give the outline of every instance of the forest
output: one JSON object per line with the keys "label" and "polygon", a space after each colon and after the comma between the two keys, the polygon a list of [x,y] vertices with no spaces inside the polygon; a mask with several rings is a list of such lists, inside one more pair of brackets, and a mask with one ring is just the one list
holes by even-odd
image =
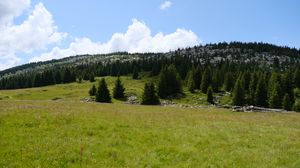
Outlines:
{"label": "forest", "polygon": [[[210,44],[203,46],[196,46],[192,48],[180,49],[166,53],[130,53],[122,52],[109,54],[97,55],[74,56],[59,60],[55,60],[44,62],[32,63],[5,70],[0,72],[0,89],[15,89],[36,87],[87,80],[94,81],[95,77],[132,75],[133,80],[139,80],[139,73],[146,72],[152,77],[158,77],[157,83],[149,83],[145,84],[145,90],[152,92],[157,92],[157,96],[162,99],[178,97],[183,94],[182,85],[186,86],[191,93],[198,90],[205,94],[210,95],[209,102],[214,105],[213,93],[224,92],[230,93],[232,98],[232,105],[240,106],[247,105],[253,105],[261,107],[280,108],[299,111],[300,106],[295,99],[295,92],[296,88],[300,88],[300,50],[287,47],[281,47],[264,43],[247,43],[237,42]],[[150,94],[155,99],[153,103],[158,105],[159,101],[151,92]],[[105,81],[101,81],[102,85],[97,87],[99,89],[105,85]],[[144,104],[152,104],[148,99]],[[93,95],[96,95],[95,85]],[[100,100],[99,97],[95,100]]]}

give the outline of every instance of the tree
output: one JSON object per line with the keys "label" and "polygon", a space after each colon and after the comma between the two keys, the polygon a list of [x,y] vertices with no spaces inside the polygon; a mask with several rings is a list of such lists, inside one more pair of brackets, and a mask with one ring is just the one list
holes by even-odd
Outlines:
{"label": "tree", "polygon": [[251,76],[251,79],[249,85],[249,93],[247,99],[248,104],[255,104],[255,94],[258,81],[258,76],[256,72],[253,72]]}
{"label": "tree", "polygon": [[158,84],[158,94],[160,98],[166,98],[174,94],[182,93],[182,88],[181,79],[174,65],[170,65],[170,66],[162,68],[162,69],[159,75]]}
{"label": "tree", "polygon": [[238,79],[235,84],[233,91],[233,96],[232,101],[233,105],[239,106],[243,106],[245,103],[245,98],[244,89],[242,85],[241,79]]}
{"label": "tree", "polygon": [[102,102],[111,103],[111,99],[109,91],[107,87],[107,85],[104,78],[102,78],[100,82],[99,81],[99,85],[96,93],[96,101],[98,102]]}
{"label": "tree", "polygon": [[116,99],[121,99],[125,97],[124,93],[125,89],[120,79],[120,78],[119,76],[115,82],[115,85],[113,91],[113,97]]}
{"label": "tree", "polygon": [[273,88],[270,94],[269,99],[269,106],[272,108],[281,108],[282,106],[282,102],[280,94],[281,94],[281,88],[279,83],[277,81],[273,86]]}
{"label": "tree", "polygon": [[214,104],[213,95],[213,90],[211,86],[209,86],[207,92],[207,102],[211,104]]}
{"label": "tree", "polygon": [[202,77],[201,76],[201,70],[199,65],[198,65],[195,70],[194,79],[195,85],[195,89],[200,89],[201,81]]}
{"label": "tree", "polygon": [[268,100],[268,95],[265,82],[264,78],[261,74],[261,76],[256,87],[255,96],[255,105],[263,107],[267,107],[268,105],[267,98]]}
{"label": "tree", "polygon": [[142,98],[142,100],[141,104],[146,105],[155,105],[160,104],[159,98],[158,97],[156,93],[154,83],[150,82],[152,83],[145,83],[144,90]]}
{"label": "tree", "polygon": [[292,108],[292,104],[290,100],[289,94],[286,93],[283,99],[282,106],[283,109],[290,111]]}
{"label": "tree", "polygon": [[97,91],[96,86],[94,84],[91,89],[89,91],[89,95],[91,96],[95,96]]}
{"label": "tree", "polygon": [[138,79],[139,74],[138,71],[137,67],[135,65],[133,71],[132,79]]}
{"label": "tree", "polygon": [[295,87],[296,87],[300,88],[300,68],[297,68],[294,73],[293,80]]}
{"label": "tree", "polygon": [[89,81],[91,82],[95,82],[95,77],[93,73],[89,75]]}
{"label": "tree", "polygon": [[231,72],[227,72],[229,73],[226,73],[224,81],[224,87],[225,91],[230,92],[234,86],[234,81],[232,80],[234,80],[233,76]]}
{"label": "tree", "polygon": [[210,69],[208,68],[206,68],[203,75],[202,76],[201,84],[200,88],[202,92],[203,93],[205,93],[206,95],[207,91],[207,90],[211,83],[211,76]]}
{"label": "tree", "polygon": [[188,74],[187,86],[189,91],[192,93],[196,92],[195,91],[195,85],[194,76],[194,72],[192,69]]}

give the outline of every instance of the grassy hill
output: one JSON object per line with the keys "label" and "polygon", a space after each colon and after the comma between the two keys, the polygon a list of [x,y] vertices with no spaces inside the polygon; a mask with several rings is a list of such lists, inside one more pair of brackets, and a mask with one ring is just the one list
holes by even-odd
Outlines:
{"label": "grassy hill", "polygon": [[[8,90],[0,90],[0,167],[300,167],[300,114],[296,113],[237,113],[227,109],[221,109],[206,105],[202,108],[189,108],[154,106],[128,105],[121,101],[113,100],[113,104],[105,104],[80,101],[89,97],[88,91],[93,83],[85,81],[81,83],[71,83],[26,89]],[[126,95],[136,95],[140,98],[145,81],[157,79],[144,77],[140,80],[134,80],[125,76],[122,80],[126,89]],[[186,97],[174,101],[181,104],[205,105],[206,95],[198,93],[191,94],[184,88]],[[111,91],[115,77],[106,77],[108,85]],[[221,101],[231,100],[224,96]]]}

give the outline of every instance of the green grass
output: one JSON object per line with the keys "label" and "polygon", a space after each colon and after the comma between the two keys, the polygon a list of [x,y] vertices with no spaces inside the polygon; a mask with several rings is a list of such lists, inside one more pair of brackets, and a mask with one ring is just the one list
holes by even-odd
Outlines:
{"label": "green grass", "polygon": [[[96,87],[100,78],[97,78],[97,81],[92,83],[87,81],[80,83],[61,84],[35,88],[22,89],[10,90],[0,90],[0,100],[61,100],[59,101],[68,100],[78,100],[89,97],[88,91],[94,83]],[[145,80],[150,80],[147,78],[140,80],[134,80],[130,77],[121,77],[123,83],[126,89],[126,95],[134,95],[141,96],[144,85]],[[112,95],[112,91],[116,77],[105,77],[108,86]]]}
{"label": "green grass", "polygon": [[[173,107],[128,105],[121,101],[113,100],[114,104],[86,103],[79,100],[89,97],[88,90],[95,83],[86,82],[56,85],[36,88],[0,91],[0,167],[173,167],[280,167],[300,167],[300,113],[236,113],[229,110],[210,107],[198,109]],[[145,77],[140,80],[133,80],[129,77],[121,77],[126,89],[126,95],[132,95],[141,96],[145,81],[156,79]],[[199,92],[192,94],[185,89],[185,94],[184,98],[172,100],[179,104],[206,105],[206,95]],[[116,77],[105,77],[111,92]],[[230,96],[226,95],[220,99],[223,104],[230,103]]]}
{"label": "green grass", "polygon": [[155,106],[145,106],[135,105],[86,103],[75,101],[17,101],[9,100],[0,102],[0,167],[138,167],[300,167],[300,113],[294,113],[283,114],[277,113],[237,113],[224,109],[209,108],[199,109],[178,108]]}

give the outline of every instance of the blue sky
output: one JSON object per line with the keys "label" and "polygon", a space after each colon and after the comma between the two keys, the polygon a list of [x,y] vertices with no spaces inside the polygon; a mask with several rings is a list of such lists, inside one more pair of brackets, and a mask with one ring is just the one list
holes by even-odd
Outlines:
{"label": "blue sky", "polygon": [[[0,35],[14,34],[0,41],[0,69],[2,69],[31,61],[36,61],[62,58],[73,54],[96,53],[105,53],[120,50],[126,50],[130,52],[162,52],[192,45],[228,41],[242,41],[246,42],[259,41],[300,48],[300,1],[296,0],[224,0],[172,0],[168,1],[160,0],[129,0],[125,1],[119,0],[86,0],[3,0],[0,4]],[[18,40],[26,37],[34,39],[28,42]],[[160,8],[163,3],[167,4],[164,9]],[[17,47],[10,47],[17,42]],[[6,39],[16,39],[11,41]],[[39,30],[46,30],[45,32]]]}
{"label": "blue sky", "polygon": [[172,1],[172,6],[165,10],[160,10],[159,5],[165,1],[158,0],[145,1],[137,0],[130,0],[126,1],[118,0],[103,0],[105,1],[93,0],[86,1],[80,0],[52,0],[38,1],[34,0],[33,3],[43,2],[46,7],[53,15],[56,23],[61,31],[68,32],[74,36],[86,36],[96,41],[107,41],[113,33],[125,31],[130,23],[132,18],[135,18],[146,23],[151,29],[153,33],[161,32],[170,33],[179,28],[184,28],[189,29],[196,33],[204,43],[227,41],[261,41],[300,48],[300,1],[296,0],[250,0],[246,1],[236,0],[227,1],[223,0],[198,0]]}

